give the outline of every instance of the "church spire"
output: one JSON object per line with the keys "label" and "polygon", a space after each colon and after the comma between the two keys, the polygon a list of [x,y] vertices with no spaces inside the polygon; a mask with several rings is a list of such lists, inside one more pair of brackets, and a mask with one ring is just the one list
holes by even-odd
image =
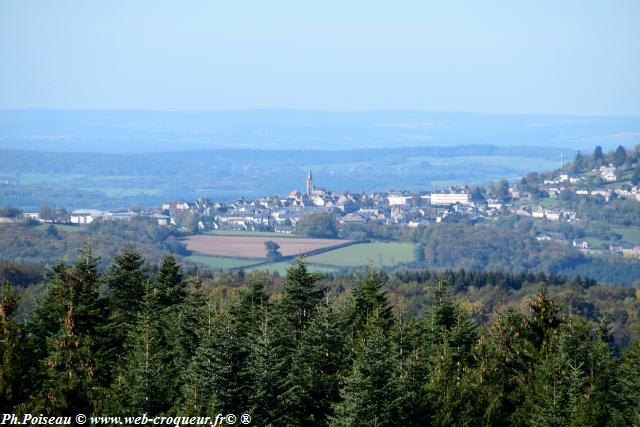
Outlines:
{"label": "church spire", "polygon": [[307,181],[306,182],[306,191],[307,195],[311,195],[313,191],[313,180],[311,170],[309,170],[308,173]]}

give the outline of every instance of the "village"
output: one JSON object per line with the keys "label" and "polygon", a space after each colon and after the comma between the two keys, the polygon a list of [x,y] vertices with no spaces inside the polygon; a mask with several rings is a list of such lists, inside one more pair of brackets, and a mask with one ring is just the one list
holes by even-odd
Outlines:
{"label": "village", "polygon": [[[576,210],[563,208],[563,200],[595,199],[604,204],[621,197],[640,202],[640,187],[609,164],[575,176],[559,171],[542,175],[530,174],[519,182],[511,185],[504,180],[495,185],[491,184],[485,188],[453,187],[441,191],[421,192],[393,191],[372,193],[331,191],[315,185],[312,172],[308,171],[304,191],[295,189],[285,196],[265,196],[253,201],[241,197],[229,202],[215,201],[203,197],[195,201],[171,201],[153,209],[125,209],[109,211],[90,209],[77,209],[68,213],[63,209],[42,209],[38,212],[26,212],[22,216],[37,221],[85,225],[99,219],[120,221],[136,218],[146,218],[162,226],[171,226],[185,232],[203,232],[212,230],[267,231],[284,234],[293,234],[297,223],[305,215],[316,213],[330,213],[343,225],[362,225],[370,223],[414,227],[444,222],[459,222],[474,223],[507,221],[510,217],[527,217],[534,221],[550,223],[558,222],[577,223],[584,220]],[[563,242],[586,252],[600,252],[604,249],[633,256],[640,256],[640,247],[629,243],[594,249],[587,240],[573,239]],[[564,240],[552,234],[540,233],[534,237],[539,240]]]}

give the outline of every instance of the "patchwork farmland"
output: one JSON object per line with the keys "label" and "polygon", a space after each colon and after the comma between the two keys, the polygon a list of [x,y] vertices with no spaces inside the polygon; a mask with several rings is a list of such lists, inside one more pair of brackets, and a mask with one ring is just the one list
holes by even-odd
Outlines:
{"label": "patchwork farmland", "polygon": [[247,271],[262,270],[284,274],[293,260],[289,258],[285,260],[269,263],[265,259],[266,252],[263,243],[270,240],[280,244],[282,255],[288,258],[308,253],[307,262],[312,269],[324,272],[336,272],[341,269],[371,265],[380,268],[411,262],[414,258],[414,245],[409,243],[385,242],[352,242],[345,240],[323,239],[313,239],[297,237],[273,237],[266,235],[257,235],[249,233],[245,235],[239,233],[232,235],[200,235],[187,237],[184,241],[188,249],[194,253],[186,258],[191,261],[215,269],[243,269]]}
{"label": "patchwork farmland", "polygon": [[351,242],[345,240],[300,238],[292,238],[248,235],[248,236],[205,235],[193,235],[182,240],[186,245],[187,249],[196,254],[203,255],[248,258],[262,258],[266,257],[265,241],[273,241],[279,245],[281,254],[286,257],[299,255],[335,246],[341,246]]}

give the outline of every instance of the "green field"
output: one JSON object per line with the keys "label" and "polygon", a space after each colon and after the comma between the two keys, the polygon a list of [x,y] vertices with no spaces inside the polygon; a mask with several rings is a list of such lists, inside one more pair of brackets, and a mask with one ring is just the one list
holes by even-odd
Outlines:
{"label": "green field", "polygon": [[539,201],[540,205],[546,208],[564,208],[569,205],[568,204],[567,202],[563,202],[562,200],[550,198],[546,198]]}
{"label": "green field", "polygon": [[467,156],[445,157],[417,156],[408,158],[411,162],[416,163],[426,161],[433,166],[444,167],[469,167],[469,165],[498,166],[510,168],[516,167],[529,170],[550,170],[558,167],[558,161],[531,157],[509,156],[496,156],[482,155],[480,156]]}
{"label": "green field", "polygon": [[[356,267],[371,265],[376,267],[391,266],[414,260],[414,245],[410,243],[384,242],[373,242],[371,243],[362,243],[340,248],[306,258],[307,262],[312,270],[328,273],[337,271],[341,268]],[[253,266],[263,260],[257,259],[196,255],[191,255],[185,258],[192,262],[198,263],[214,269],[232,269],[243,268],[248,272],[256,270],[276,272],[285,276],[287,268],[291,265],[291,261],[271,263],[263,265]]]}
{"label": "green field", "polygon": [[287,234],[272,232],[250,231],[223,230],[213,230],[205,232],[205,234],[217,235],[226,236],[237,236],[250,237],[254,236],[259,237],[273,237],[288,238],[292,238],[301,237],[293,234]]}
{"label": "green field", "polygon": [[611,230],[616,233],[622,235],[623,240],[630,243],[635,244],[640,244],[640,227],[631,227],[611,226]]}
{"label": "green field", "polygon": [[585,237],[587,238],[582,239],[589,243],[589,249],[599,249],[601,250],[608,249],[609,245],[609,242],[604,240],[599,239],[594,237]]}
{"label": "green field", "polygon": [[381,266],[390,266],[414,260],[414,245],[410,243],[384,242],[367,243],[357,244],[341,248],[307,258],[308,262],[339,267],[344,267],[368,265]]}
{"label": "green field", "polygon": [[[58,231],[71,232],[76,232],[81,231],[83,230],[83,226],[77,225],[55,224],[53,224],[58,230]],[[52,224],[49,224],[44,223],[46,224],[41,224],[37,226],[37,229],[44,231]]]}
{"label": "green field", "polygon": [[11,175],[15,180],[16,179],[23,185],[32,185],[37,184],[46,185],[50,185],[67,183],[83,179],[86,176],[79,174],[58,174],[36,173],[20,173]]}
{"label": "green field", "polygon": [[231,269],[254,265],[262,260],[256,259],[225,257],[201,255],[191,255],[184,258],[187,260],[196,263],[201,264],[214,269]]}

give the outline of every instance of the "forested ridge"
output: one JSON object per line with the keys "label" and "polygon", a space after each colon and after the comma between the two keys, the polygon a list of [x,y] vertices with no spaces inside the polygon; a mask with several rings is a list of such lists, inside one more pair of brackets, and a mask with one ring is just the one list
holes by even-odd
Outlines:
{"label": "forested ridge", "polygon": [[[3,412],[57,414],[139,415],[143,413],[181,415],[250,414],[254,425],[290,426],[567,425],[637,425],[640,421],[640,343],[630,334],[615,335],[615,316],[607,316],[597,297],[614,296],[624,303],[627,325],[637,325],[640,297],[633,289],[603,287],[590,280],[532,273],[518,274],[408,271],[392,276],[371,270],[351,277],[324,277],[309,270],[302,259],[293,265],[284,279],[262,275],[222,275],[210,278],[186,275],[174,257],[166,257],[157,265],[148,265],[134,248],[123,249],[103,271],[90,246],[85,246],[73,264],[58,263],[49,274],[43,296],[25,320],[15,320],[18,303],[11,286],[5,284],[0,299],[0,408]],[[472,299],[460,297],[496,290],[505,301],[535,285],[537,292],[521,304],[499,304],[483,310]],[[580,300],[587,294],[595,301]]]}

